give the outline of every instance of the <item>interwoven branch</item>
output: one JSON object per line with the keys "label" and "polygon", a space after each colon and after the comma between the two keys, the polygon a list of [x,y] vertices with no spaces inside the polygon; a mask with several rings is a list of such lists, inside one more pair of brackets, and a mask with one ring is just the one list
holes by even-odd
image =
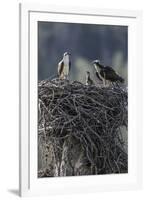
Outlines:
{"label": "interwoven branch", "polygon": [[[44,165],[43,169],[39,171],[39,177],[46,176],[55,176],[96,174],[119,173],[123,173],[127,172],[127,154],[124,149],[125,142],[121,133],[120,128],[124,126],[127,128],[127,91],[118,85],[113,87],[107,87],[87,86],[79,82],[70,83],[66,80],[55,79],[50,81],[46,80],[39,82],[38,87],[38,144],[44,147],[43,153],[44,157],[41,159],[46,159],[46,164],[51,150],[51,164]],[[72,150],[75,148],[77,143],[82,154],[82,158],[80,161],[82,164],[82,170],[77,166],[77,162],[72,162],[76,153]],[[69,165],[70,167],[69,173],[63,171]],[[87,168],[86,172],[81,172],[85,166]],[[64,148],[67,148],[66,153],[64,153]],[[63,160],[70,160],[70,162]]]}

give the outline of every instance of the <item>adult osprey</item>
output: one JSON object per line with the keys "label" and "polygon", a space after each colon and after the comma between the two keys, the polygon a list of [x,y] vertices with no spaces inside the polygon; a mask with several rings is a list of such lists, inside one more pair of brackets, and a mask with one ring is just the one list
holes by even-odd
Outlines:
{"label": "adult osprey", "polygon": [[68,79],[69,72],[71,67],[71,64],[69,56],[70,54],[67,52],[66,51],[63,55],[63,59],[58,63],[58,74],[60,79],[66,79],[67,78]]}
{"label": "adult osprey", "polygon": [[113,68],[109,66],[105,66],[101,65],[99,60],[95,60],[92,62],[95,68],[97,77],[101,80],[103,81],[105,87],[106,83],[106,81],[113,82],[111,83],[115,82],[119,82],[123,83],[124,81],[124,80],[121,76],[116,73],[118,72],[115,72]]}
{"label": "adult osprey", "polygon": [[93,85],[94,83],[92,79],[90,77],[90,72],[88,70],[86,73],[86,85]]}

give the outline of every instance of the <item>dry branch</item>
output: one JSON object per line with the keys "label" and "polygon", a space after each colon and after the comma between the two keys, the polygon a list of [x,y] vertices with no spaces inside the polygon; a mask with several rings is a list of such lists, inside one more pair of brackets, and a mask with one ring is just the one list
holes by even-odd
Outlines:
{"label": "dry branch", "polygon": [[120,128],[124,125],[127,129],[127,91],[120,86],[108,87],[87,86],[79,82],[74,81],[73,84],[66,80],[55,79],[50,81],[46,80],[39,82],[38,87],[38,147],[40,154],[40,165],[38,175],[39,177],[60,176],[82,175],[95,174],[126,173],[128,169],[127,162],[127,154],[124,149],[125,142],[121,133],[120,132]]}

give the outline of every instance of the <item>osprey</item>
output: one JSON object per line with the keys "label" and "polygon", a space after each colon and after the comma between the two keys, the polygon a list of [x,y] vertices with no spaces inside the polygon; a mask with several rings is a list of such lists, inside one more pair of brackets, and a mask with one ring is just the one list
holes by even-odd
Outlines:
{"label": "osprey", "polygon": [[124,79],[119,75],[115,72],[113,68],[109,66],[105,66],[101,65],[99,60],[95,60],[92,62],[95,68],[97,77],[101,80],[103,81],[105,87],[106,83],[106,81],[113,82],[111,83],[115,82],[119,82],[123,83],[124,81]]}
{"label": "osprey", "polygon": [[93,85],[94,83],[92,79],[90,77],[90,72],[88,70],[86,73],[86,85]]}
{"label": "osprey", "polygon": [[58,75],[60,79],[66,79],[67,78],[68,79],[69,72],[71,67],[71,64],[69,56],[70,54],[67,52],[66,51],[63,55],[63,59],[58,63]]}

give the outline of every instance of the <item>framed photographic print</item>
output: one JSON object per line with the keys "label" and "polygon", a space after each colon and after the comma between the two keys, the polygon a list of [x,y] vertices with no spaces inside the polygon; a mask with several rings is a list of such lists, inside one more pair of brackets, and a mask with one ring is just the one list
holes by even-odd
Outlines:
{"label": "framed photographic print", "polygon": [[20,196],[44,195],[55,194],[103,191],[137,189],[141,187],[142,177],[141,157],[142,131],[142,122],[141,118],[142,108],[141,98],[142,94],[141,87],[142,68],[141,49],[141,11],[111,10],[102,10],[95,8],[79,8],[75,7],[71,8],[67,7],[32,4],[19,5],[20,14],[20,106]]}

